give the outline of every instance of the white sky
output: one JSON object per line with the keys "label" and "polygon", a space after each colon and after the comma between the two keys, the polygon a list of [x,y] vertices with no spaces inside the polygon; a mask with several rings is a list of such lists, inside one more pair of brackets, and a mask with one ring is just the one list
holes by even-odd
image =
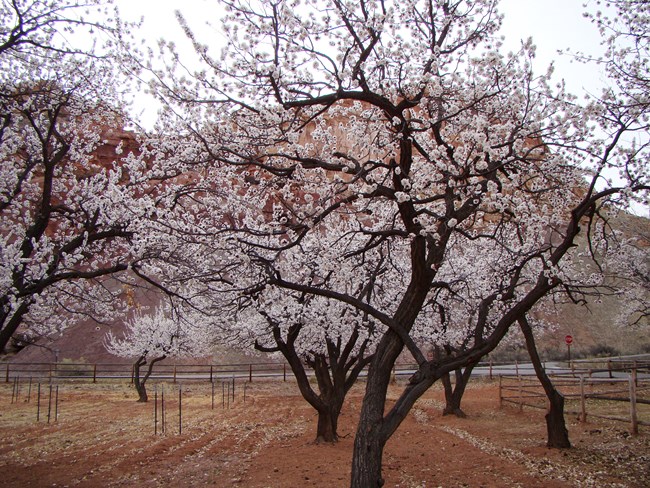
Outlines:
{"label": "white sky", "polygon": [[[506,50],[518,51],[522,40],[532,37],[537,49],[535,70],[539,73],[545,72],[550,63],[554,63],[556,80],[564,80],[569,91],[580,96],[587,92],[597,95],[604,83],[598,68],[573,61],[569,55],[560,55],[557,51],[569,48],[574,52],[581,52],[597,56],[602,53],[601,39],[596,28],[583,14],[586,9],[593,11],[600,7],[597,0],[501,0],[499,9],[505,16],[501,33],[506,37],[505,44]],[[206,24],[211,22],[218,27],[217,3],[213,0],[115,0],[123,19],[134,21],[143,17],[142,31],[136,34],[136,38],[145,37],[150,45],[155,46],[156,41],[161,38],[174,41],[182,54],[182,46],[186,44],[189,56],[192,52],[175,17],[174,10],[179,9],[197,34],[199,42],[208,43],[213,36],[215,44],[220,44],[219,34],[213,29],[203,31]],[[136,116],[144,127],[151,127],[156,117],[156,109],[153,103],[137,105],[143,107]],[[650,210],[645,208],[639,214],[649,214]]]}
{"label": "white sky", "polygon": [[[581,64],[571,63],[569,56],[556,54],[558,50],[570,48],[575,51],[582,51],[595,54],[600,52],[600,39],[596,29],[583,15],[583,3],[587,3],[589,8],[596,9],[596,0],[501,0],[499,9],[505,16],[502,33],[506,36],[506,45],[509,50],[517,50],[521,40],[532,37],[537,47],[537,71],[542,73],[551,62],[555,64],[557,77],[565,80],[570,90],[577,94],[585,89],[595,92],[600,83],[600,78],[596,69],[590,69]],[[180,46],[185,42],[185,38],[176,21],[174,10],[179,9],[192,26],[199,32],[206,23],[212,21],[217,25],[216,2],[208,0],[144,0],[115,0],[125,20],[136,20],[144,16],[142,34],[152,43],[161,38],[174,41]],[[199,34],[199,39],[203,42],[209,41]]]}

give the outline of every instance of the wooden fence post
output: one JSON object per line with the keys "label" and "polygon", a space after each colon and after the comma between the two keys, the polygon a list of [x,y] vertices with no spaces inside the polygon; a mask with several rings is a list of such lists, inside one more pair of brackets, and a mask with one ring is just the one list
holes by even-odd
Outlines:
{"label": "wooden fence post", "polygon": [[164,385],[165,384],[161,385],[161,433],[164,434],[166,433],[166,423],[165,408],[164,389]]}
{"label": "wooden fence post", "polygon": [[286,363],[283,363],[283,381],[286,382]]}
{"label": "wooden fence post", "polygon": [[210,382],[213,384],[214,383],[213,378],[213,365],[210,365]]}
{"label": "wooden fence post", "polygon": [[52,392],[53,386],[51,382],[50,381],[49,388],[48,407],[47,419],[47,423],[50,424],[51,417],[52,397]]}
{"label": "wooden fence post", "polygon": [[12,387],[12,393],[11,404],[16,403],[17,403],[18,399],[17,400],[18,393],[17,395],[18,389],[18,377],[14,377],[14,379]]}
{"label": "wooden fence post", "polygon": [[176,364],[175,366],[174,364],[173,373],[173,383],[176,384],[177,370]]}
{"label": "wooden fence post", "polygon": [[58,422],[58,415],[59,395],[59,385],[56,385],[55,396],[55,408],[54,421],[57,422]]}
{"label": "wooden fence post", "polygon": [[502,408],[503,399],[502,390],[502,377],[503,376],[499,375],[499,390],[498,388],[499,396],[499,408]]}
{"label": "wooden fence post", "polygon": [[630,375],[629,383],[630,393],[630,403],[631,425],[631,433],[634,435],[638,435],[638,423],[636,403],[636,394],[637,370],[633,368]]}
{"label": "wooden fence post", "polygon": [[6,367],[6,373],[5,382],[8,383],[9,383],[9,364],[7,364]]}
{"label": "wooden fence post", "polygon": [[492,359],[490,359],[489,364],[489,377],[491,381],[493,378],[493,363]]}
{"label": "wooden fence post", "polygon": [[611,359],[608,359],[607,363],[608,371],[608,375],[610,379],[613,378],[612,369]]}
{"label": "wooden fence post", "polygon": [[96,383],[97,379],[97,364],[94,364],[93,369],[93,383]]}
{"label": "wooden fence post", "polygon": [[253,370],[252,364],[249,364],[249,382],[252,382],[253,373],[252,369]]}
{"label": "wooden fence post", "polygon": [[519,361],[515,360],[515,366],[516,376],[520,377],[519,376],[519,369],[518,362]]}

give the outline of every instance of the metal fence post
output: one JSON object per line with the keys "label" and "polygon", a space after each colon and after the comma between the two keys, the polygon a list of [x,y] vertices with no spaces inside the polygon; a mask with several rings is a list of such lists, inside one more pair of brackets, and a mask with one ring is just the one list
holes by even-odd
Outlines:
{"label": "metal fence post", "polygon": [[636,403],[636,391],[637,373],[636,369],[632,369],[630,376],[629,382],[630,394],[630,405],[631,427],[631,433],[636,436],[639,433],[638,428],[638,423]]}
{"label": "metal fence post", "polygon": [[183,434],[182,433],[182,385],[179,385],[178,399],[179,417],[179,435]]}
{"label": "metal fence post", "polygon": [[611,359],[608,359],[607,363],[609,376],[610,379],[613,378],[612,370],[612,366]]}
{"label": "metal fence post", "polygon": [[586,421],[586,405],[585,401],[584,380],[584,375],[580,375],[580,390],[581,408],[580,422],[585,423]]}

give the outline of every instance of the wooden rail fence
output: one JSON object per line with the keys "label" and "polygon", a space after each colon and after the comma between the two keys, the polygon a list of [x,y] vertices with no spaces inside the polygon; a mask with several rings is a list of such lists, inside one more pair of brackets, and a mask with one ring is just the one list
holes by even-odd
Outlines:
{"label": "wooden rail fence", "polygon": [[[598,418],[629,423],[631,433],[638,434],[640,425],[650,426],[650,377],[646,375],[641,376],[638,369],[631,368],[627,378],[615,377],[610,378],[594,377],[585,372],[574,375],[550,375],[555,387],[566,399],[565,414],[576,415],[581,422],[587,422],[588,417]],[[548,408],[547,398],[540,384],[535,377],[516,375],[504,375],[499,377],[499,405],[506,403],[517,405],[522,410],[524,406],[544,409]],[[618,405],[628,403],[624,410]]]}

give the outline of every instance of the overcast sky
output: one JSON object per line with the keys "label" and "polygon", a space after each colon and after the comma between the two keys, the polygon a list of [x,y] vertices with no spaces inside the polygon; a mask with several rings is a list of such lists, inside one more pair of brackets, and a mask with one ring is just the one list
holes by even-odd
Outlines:
{"label": "overcast sky", "polygon": [[[583,3],[587,3],[589,8],[595,8],[596,0],[501,0],[500,11],[505,14],[503,33],[506,37],[506,44],[509,50],[516,50],[522,39],[532,37],[537,47],[538,72],[543,72],[549,63],[554,62],[557,76],[564,79],[570,89],[576,93],[584,89],[596,91],[600,81],[598,72],[587,68],[583,65],[570,62],[570,56],[559,56],[557,51],[569,47],[574,50],[595,53],[600,51],[600,40],[596,28],[582,15],[584,11]],[[143,27],[143,35],[152,41],[163,37],[174,41],[181,45],[184,41],[184,36],[177,24],[174,14],[174,9],[180,9],[193,27],[199,31],[206,22],[212,21],[216,24],[216,2],[208,0],[128,0],[116,0],[123,17],[130,21],[144,16]]]}
{"label": "overcast sky", "polygon": [[[598,95],[604,80],[596,67],[573,62],[570,56],[558,54],[558,50],[570,50],[598,56],[602,52],[601,39],[595,26],[583,16],[585,8],[595,10],[598,0],[501,0],[499,10],[505,15],[502,32],[506,39],[505,46],[507,50],[516,51],[522,40],[532,37],[537,49],[535,70],[539,73],[543,73],[551,62],[555,65],[555,75],[558,81],[562,78],[570,91],[579,96],[587,92]],[[153,44],[160,38],[172,40],[181,46],[187,41],[176,20],[174,10],[179,8],[202,43],[211,41],[209,36],[215,36],[214,43],[220,42],[214,29],[204,36],[200,32],[207,21],[219,25],[214,0],[121,0],[115,0],[124,20],[137,20],[143,15],[142,31],[137,37],[144,37]],[[150,103],[136,116],[144,127],[151,126],[156,119],[156,110]],[[645,208],[636,212],[643,215],[650,215],[650,209]]]}

